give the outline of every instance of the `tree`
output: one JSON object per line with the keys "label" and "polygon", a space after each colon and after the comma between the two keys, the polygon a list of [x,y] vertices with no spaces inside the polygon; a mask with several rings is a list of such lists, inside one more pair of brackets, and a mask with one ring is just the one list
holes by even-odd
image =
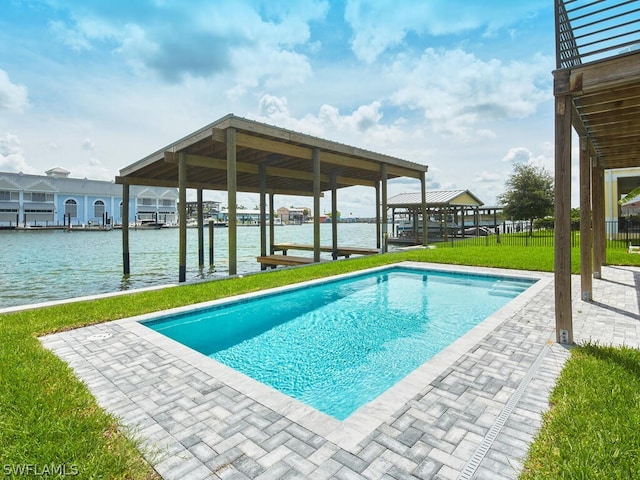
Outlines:
{"label": "tree", "polygon": [[532,234],[533,224],[534,219],[544,217],[553,213],[554,199],[554,192],[553,177],[545,168],[527,164],[518,164],[514,166],[514,171],[506,183],[507,190],[502,194],[498,196],[498,200],[504,207],[504,212],[507,217],[516,220],[529,220],[529,233]]}

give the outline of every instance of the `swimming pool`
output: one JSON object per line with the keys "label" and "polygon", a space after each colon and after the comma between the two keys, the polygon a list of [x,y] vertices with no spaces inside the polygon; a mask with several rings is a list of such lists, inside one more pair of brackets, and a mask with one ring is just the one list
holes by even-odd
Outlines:
{"label": "swimming pool", "polygon": [[437,271],[403,267],[392,267],[335,280],[330,280],[293,290],[226,303],[142,322],[148,327],[319,410],[339,420],[344,420],[360,407],[371,401],[529,287],[536,280]]}

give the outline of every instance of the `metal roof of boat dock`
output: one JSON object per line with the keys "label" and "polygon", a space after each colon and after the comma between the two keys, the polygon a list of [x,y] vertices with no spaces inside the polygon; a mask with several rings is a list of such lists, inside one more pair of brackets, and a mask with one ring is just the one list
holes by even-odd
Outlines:
{"label": "metal roof of boat dock", "polygon": [[115,182],[142,185],[178,186],[178,153],[185,153],[188,171],[187,188],[227,191],[227,129],[234,129],[237,148],[237,191],[260,192],[260,166],[265,165],[268,193],[310,196],[313,192],[313,151],[318,149],[321,167],[320,190],[330,191],[332,175],[336,180],[336,188],[359,185],[373,187],[380,181],[382,166],[386,166],[388,179],[400,177],[420,178],[429,170],[427,166],[402,159],[243,118],[230,114],[121,169]]}
{"label": "metal roof of boat dock", "polygon": [[[427,207],[454,206],[481,206],[485,204],[481,200],[468,190],[447,190],[433,191],[427,190],[425,199]],[[389,208],[406,207],[415,207],[421,205],[421,196],[420,192],[408,192],[396,195],[388,200],[387,204]]]}

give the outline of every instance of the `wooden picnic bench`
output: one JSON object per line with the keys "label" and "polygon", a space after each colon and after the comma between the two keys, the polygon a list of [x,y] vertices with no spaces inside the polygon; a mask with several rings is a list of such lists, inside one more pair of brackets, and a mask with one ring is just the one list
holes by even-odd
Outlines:
{"label": "wooden picnic bench", "polygon": [[313,258],[307,257],[284,255],[269,255],[265,256],[258,256],[256,260],[264,266],[268,266],[274,268],[279,265],[289,266],[293,266],[309,264],[314,263]]}
{"label": "wooden picnic bench", "polygon": [[[343,256],[348,259],[352,255],[368,255],[380,253],[377,249],[357,247],[349,247],[339,246],[336,252],[337,256]],[[287,256],[287,250],[314,251],[314,246],[306,244],[286,243],[280,243],[273,246],[274,251],[282,251],[283,255]],[[333,253],[333,247],[327,246],[320,246],[320,252]]]}

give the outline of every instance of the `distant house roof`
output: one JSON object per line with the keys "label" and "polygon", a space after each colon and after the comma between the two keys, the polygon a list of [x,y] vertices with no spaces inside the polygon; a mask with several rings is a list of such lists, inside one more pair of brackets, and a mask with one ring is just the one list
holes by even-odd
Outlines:
{"label": "distant house roof", "polygon": [[[122,197],[122,187],[111,181],[82,179],[69,177],[60,177],[7,172],[0,171],[0,190],[15,190],[58,193],[64,195],[117,196]],[[161,196],[166,198],[177,199],[178,195],[177,189],[149,186],[132,186],[131,195],[138,198],[145,191],[147,196],[155,198]]]}
{"label": "distant house roof", "polygon": [[[460,206],[480,206],[485,205],[481,200],[468,190],[443,190],[439,191],[426,191],[426,201],[427,207]],[[405,208],[421,206],[421,196],[420,192],[409,192],[396,195],[388,200],[387,204],[388,208],[407,207]]]}
{"label": "distant house roof", "polygon": [[65,178],[69,177],[70,173],[68,170],[64,169],[61,167],[55,167],[51,169],[46,171],[45,173],[47,176]]}

